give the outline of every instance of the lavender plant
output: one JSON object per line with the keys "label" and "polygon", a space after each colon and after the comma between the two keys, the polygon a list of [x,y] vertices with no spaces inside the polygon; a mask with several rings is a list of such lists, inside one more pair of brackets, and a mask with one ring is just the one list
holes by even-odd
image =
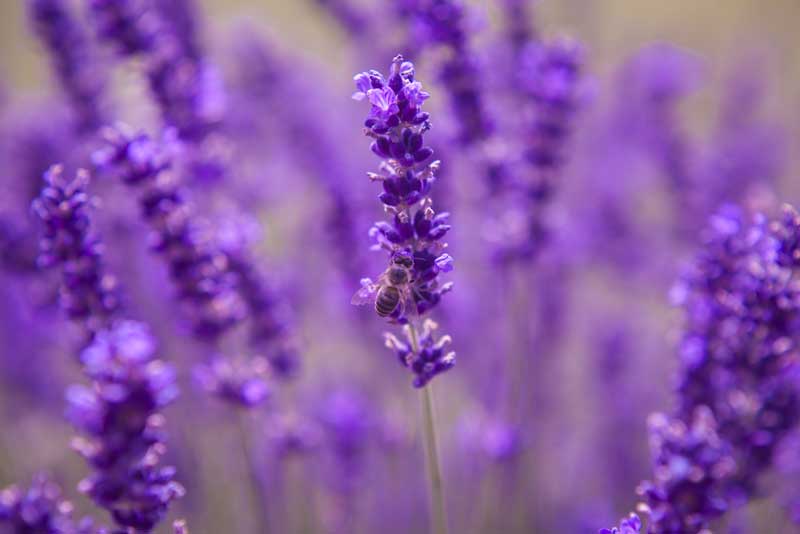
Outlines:
{"label": "lavender plant", "polygon": [[713,520],[759,495],[759,481],[772,465],[778,445],[797,427],[800,402],[796,370],[795,333],[800,311],[796,276],[799,215],[787,206],[781,219],[770,223],[761,216],[750,226],[738,210],[731,206],[712,219],[711,233],[691,272],[673,292],[686,311],[686,330],[680,347],[681,365],[678,393],[680,402],[675,418],[655,414],[651,420],[651,448],[653,452],[654,479],[643,483],[638,490],[643,499],[641,507],[650,517],[648,533],[705,532]]}
{"label": "lavender plant", "polygon": [[440,275],[451,270],[453,259],[445,252],[446,246],[442,239],[450,229],[447,213],[435,214],[429,194],[440,162],[431,160],[434,151],[424,145],[424,134],[430,129],[429,114],[420,109],[429,95],[415,79],[414,65],[399,55],[393,59],[387,79],[378,71],[361,72],[354,77],[357,91],[352,97],[357,100],[367,100],[371,106],[365,125],[365,134],[372,139],[371,150],[382,160],[379,173],[368,173],[370,180],[381,182],[384,191],[378,196],[390,220],[376,223],[370,232],[376,241],[376,249],[388,253],[388,268],[375,283],[367,278],[361,280],[362,287],[352,299],[355,304],[373,303],[376,313],[393,323],[402,324],[406,340],[402,341],[392,334],[386,334],[386,345],[414,375],[414,387],[423,388],[423,411],[432,501],[432,531],[442,534],[447,528],[433,415],[430,380],[437,375],[447,371],[455,365],[455,353],[444,350],[450,342],[449,336],[435,337],[436,323],[420,318],[432,310],[452,287],[452,283],[442,281]]}
{"label": "lavender plant", "polygon": [[118,319],[119,301],[114,292],[116,284],[113,278],[104,273],[101,241],[91,234],[91,197],[87,192],[88,172],[81,170],[74,179],[65,178],[62,166],[54,165],[45,175],[45,186],[33,207],[45,226],[40,245],[40,263],[44,265],[60,264],[62,272],[62,302],[65,312],[85,324],[92,340],[81,352],[79,359],[85,374],[92,382],[92,387],[73,386],[67,391],[68,415],[75,426],[88,436],[74,440],[73,446],[95,470],[79,484],[79,489],[108,511],[119,526],[141,532],[150,532],[165,516],[171,501],[182,496],[185,490],[174,479],[176,469],[158,465],[164,452],[163,417],[159,412],[177,396],[173,369],[155,357],[155,341],[145,326],[134,321]]}

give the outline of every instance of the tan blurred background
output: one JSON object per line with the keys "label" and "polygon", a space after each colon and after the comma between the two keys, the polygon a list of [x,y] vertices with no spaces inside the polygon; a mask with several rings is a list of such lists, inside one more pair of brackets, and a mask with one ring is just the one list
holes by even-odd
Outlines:
{"label": "tan blurred background", "polygon": [[[746,51],[755,51],[768,58],[770,77],[770,110],[795,130],[800,121],[800,41],[798,30],[800,19],[800,2],[795,0],[631,0],[538,0],[539,23],[547,33],[564,32],[575,34],[587,43],[594,73],[602,76],[641,45],[652,41],[665,40],[696,51],[706,59],[713,77],[718,77]],[[263,27],[286,48],[330,62],[349,66],[352,56],[346,45],[346,36],[317,9],[313,0],[200,0],[203,10],[211,29],[206,28],[206,37],[217,50],[227,37],[232,24],[245,18]],[[12,88],[38,92],[47,82],[46,68],[24,18],[24,0],[4,0],[0,6],[0,73]],[[707,91],[697,97],[694,109],[700,118],[714,94]],[[474,0],[470,2],[490,18],[495,0]],[[797,169],[798,142],[792,142],[792,168]],[[384,0],[362,0],[363,5],[376,4]]]}

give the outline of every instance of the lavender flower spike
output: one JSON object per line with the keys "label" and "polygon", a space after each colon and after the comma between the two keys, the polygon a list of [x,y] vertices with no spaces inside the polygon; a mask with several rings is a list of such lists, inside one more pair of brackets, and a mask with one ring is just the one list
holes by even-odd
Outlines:
{"label": "lavender flower spike", "polygon": [[37,34],[49,51],[56,75],[73,108],[76,115],[77,128],[80,133],[89,133],[105,123],[101,100],[105,81],[90,48],[90,37],[85,34],[79,23],[69,11],[69,2],[63,0],[27,0],[29,14]]}
{"label": "lavender flower spike", "polygon": [[141,190],[140,202],[144,217],[154,231],[156,240],[155,249],[162,254],[169,266],[171,276],[178,288],[178,296],[186,305],[196,335],[216,339],[244,318],[244,306],[236,287],[236,277],[230,273],[226,255],[216,247],[209,233],[201,227],[183,191],[172,174],[167,172],[172,162],[160,145],[144,134],[133,133],[124,124],[115,128],[109,128],[104,131],[106,145],[93,155],[95,165],[99,170],[119,178],[126,183]]}
{"label": "lavender flower spike", "polygon": [[443,239],[450,229],[447,213],[435,213],[430,195],[439,161],[432,161],[433,150],[424,145],[424,135],[430,128],[429,115],[420,109],[429,95],[414,78],[414,66],[398,55],[393,61],[388,79],[376,71],[360,73],[354,77],[358,91],[352,96],[357,100],[366,100],[372,105],[365,123],[365,134],[373,140],[371,149],[382,160],[379,173],[368,173],[370,180],[381,182],[384,191],[378,196],[390,220],[376,222],[370,232],[376,243],[375,249],[388,252],[388,268],[375,283],[368,278],[362,280],[362,289],[352,298],[355,304],[374,303],[376,312],[392,322],[409,325],[407,344],[392,336],[387,336],[387,345],[395,351],[402,364],[414,371],[416,387],[422,387],[435,375],[449,370],[455,363],[454,353],[443,353],[441,348],[449,342],[449,338],[433,341],[431,322],[421,339],[416,339],[417,320],[436,306],[453,285],[441,280],[441,274],[452,270],[452,259],[445,251],[447,246]]}
{"label": "lavender flower spike", "polygon": [[94,467],[94,473],[79,483],[79,489],[88,495],[100,506],[108,510],[118,525],[139,532],[150,532],[166,515],[169,503],[184,494],[184,488],[174,480],[175,468],[158,465],[164,452],[163,419],[159,412],[177,396],[174,369],[156,358],[156,343],[145,325],[132,321],[119,321],[109,329],[99,333],[81,355],[84,371],[93,380],[93,387],[73,386],[67,392],[69,406],[68,415],[74,424],[86,434],[86,438],[75,438],[74,447]]}
{"label": "lavender flower spike", "polygon": [[40,245],[39,265],[43,267],[60,266],[62,270],[61,304],[68,316],[85,324],[91,333],[105,326],[119,311],[119,298],[116,279],[105,271],[102,255],[102,243],[90,233],[90,208],[93,201],[86,190],[90,175],[84,170],[80,170],[73,179],[66,178],[61,165],[54,165],[44,175],[45,185],[39,197],[33,203],[33,209],[43,223],[44,227]]}
{"label": "lavender flower spike", "polygon": [[423,136],[430,128],[429,115],[420,108],[429,96],[415,78],[414,65],[399,55],[394,58],[387,79],[378,71],[363,72],[354,77],[357,91],[352,97],[357,100],[366,100],[372,105],[365,123],[365,134],[374,140],[370,149],[382,160],[379,173],[368,173],[370,180],[382,182],[383,190],[379,197],[390,220],[375,223],[370,233],[376,240],[375,249],[388,252],[388,267],[375,283],[368,279],[362,279],[362,287],[353,298],[353,304],[373,303],[376,313],[394,323],[403,324],[408,343],[402,342],[392,335],[387,335],[387,346],[395,351],[402,364],[411,369],[415,376],[414,387],[421,388],[423,427],[431,501],[431,531],[437,534],[446,534],[448,529],[434,418],[433,399],[429,382],[435,376],[453,368],[456,354],[442,350],[450,341],[448,336],[433,340],[434,323],[426,322],[420,337],[418,320],[440,302],[442,296],[451,289],[453,283],[440,281],[440,274],[452,270],[452,258],[446,253],[443,238],[450,229],[447,213],[436,214],[429,194],[440,162],[432,160],[433,150],[425,146]]}

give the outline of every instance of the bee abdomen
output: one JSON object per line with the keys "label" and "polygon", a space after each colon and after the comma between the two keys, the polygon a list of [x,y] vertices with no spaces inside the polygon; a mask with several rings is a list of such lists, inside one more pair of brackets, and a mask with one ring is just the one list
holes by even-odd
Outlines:
{"label": "bee abdomen", "polygon": [[382,317],[386,317],[392,314],[398,306],[400,298],[400,292],[395,286],[387,286],[380,289],[375,300],[375,310],[378,315]]}

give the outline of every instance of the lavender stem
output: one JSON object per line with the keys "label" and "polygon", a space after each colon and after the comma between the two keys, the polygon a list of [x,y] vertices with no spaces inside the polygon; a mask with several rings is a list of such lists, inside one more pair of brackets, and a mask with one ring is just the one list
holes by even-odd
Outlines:
{"label": "lavender stem", "polygon": [[[421,391],[423,422],[423,432],[426,455],[426,467],[428,475],[430,488],[431,528],[431,534],[448,534],[443,484],[439,459],[434,413],[432,384],[428,383]],[[419,352],[419,345],[416,325],[409,324],[410,341],[415,354]]]}
{"label": "lavender stem", "polygon": [[260,473],[261,469],[253,453],[251,441],[251,428],[248,419],[249,412],[241,411],[238,415],[238,429],[239,433],[238,440],[241,444],[245,462],[245,468],[248,472],[249,483],[250,487],[249,491],[251,502],[253,509],[254,520],[258,526],[257,531],[263,534],[267,534],[271,531],[269,517],[266,507],[267,498],[265,485]]}

